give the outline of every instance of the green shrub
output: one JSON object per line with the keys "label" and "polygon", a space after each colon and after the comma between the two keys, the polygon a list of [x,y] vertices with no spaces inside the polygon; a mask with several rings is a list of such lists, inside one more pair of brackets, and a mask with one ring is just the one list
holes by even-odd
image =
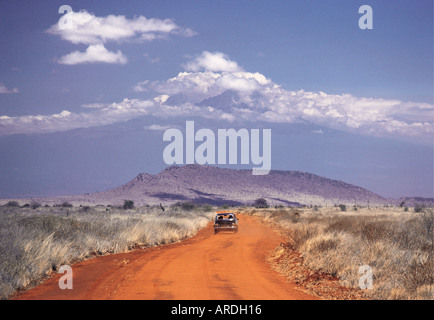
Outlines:
{"label": "green shrub", "polygon": [[195,207],[194,203],[190,202],[184,202],[182,203],[181,204],[181,208],[186,211],[190,211],[194,209]]}
{"label": "green shrub", "polygon": [[91,209],[91,207],[87,205],[86,206],[82,206],[80,209],[81,212],[89,212]]}
{"label": "green shrub", "polygon": [[32,201],[30,205],[30,206],[32,209],[36,209],[42,206],[41,204],[35,201]]}
{"label": "green shrub", "polygon": [[125,200],[123,205],[123,209],[127,210],[130,209],[134,209],[134,201],[130,200]]}
{"label": "green shrub", "polygon": [[345,204],[340,204],[339,207],[341,211],[346,211],[347,209]]}
{"label": "green shrub", "polygon": [[11,207],[19,207],[19,203],[16,201],[9,201],[6,205],[6,206]]}
{"label": "green shrub", "polygon": [[213,209],[211,205],[207,204],[205,205],[204,205],[202,209],[204,210],[202,211],[208,212],[213,210],[211,209]]}
{"label": "green shrub", "polygon": [[414,208],[414,212],[419,213],[423,212],[424,208],[425,210],[425,205],[421,204],[415,203]]}
{"label": "green shrub", "polygon": [[262,198],[259,198],[255,200],[254,205],[257,208],[268,208],[269,206],[266,199]]}

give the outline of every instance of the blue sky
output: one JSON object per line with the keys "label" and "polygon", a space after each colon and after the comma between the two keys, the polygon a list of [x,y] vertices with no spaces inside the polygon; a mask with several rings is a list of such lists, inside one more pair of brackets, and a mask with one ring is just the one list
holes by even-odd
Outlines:
{"label": "blue sky", "polygon": [[[197,128],[268,128],[272,129],[272,169],[305,171],[359,185],[387,197],[414,196],[433,197],[433,1],[240,1],[158,1],[43,1],[0,1],[0,198],[72,194],[105,190],[126,182],[141,172],[157,173],[166,167],[162,155],[167,143],[161,140],[165,129],[175,127],[184,130],[186,120],[194,120]],[[360,30],[358,8],[364,4],[373,7],[373,30]],[[59,29],[59,6],[69,4],[74,11],[70,16],[75,24],[71,29]]]}

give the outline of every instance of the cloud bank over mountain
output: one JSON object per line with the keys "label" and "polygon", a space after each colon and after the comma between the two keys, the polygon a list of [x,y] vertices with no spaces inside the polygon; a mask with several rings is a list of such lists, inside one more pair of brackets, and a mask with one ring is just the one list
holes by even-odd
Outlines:
{"label": "cloud bank over mountain", "polygon": [[[74,113],[65,110],[58,114],[46,115],[33,115],[14,117],[0,116],[0,135],[43,133],[107,125],[130,120],[142,116],[153,116],[158,118],[197,117],[234,122],[240,121],[251,123],[262,122],[272,124],[310,123],[328,128],[357,134],[386,137],[403,138],[407,140],[431,142],[433,132],[433,105],[426,103],[409,102],[392,99],[357,97],[347,93],[339,94],[328,94],[324,92],[294,91],[287,90],[261,73],[246,71],[236,62],[223,53],[205,51],[183,64],[184,71],[169,79],[161,81],[144,80],[132,86],[135,92],[146,92],[154,95],[154,99],[127,99],[107,105],[101,105],[90,112]],[[112,30],[112,36],[107,35],[103,37],[98,32],[98,28],[88,29],[86,33],[60,34],[68,41],[80,43],[91,43],[135,37],[140,39],[149,32],[164,32],[169,33],[179,29],[168,20],[148,22],[143,17],[132,20],[117,17],[107,18],[108,21],[112,19],[122,25],[132,26],[128,32],[122,28]],[[72,53],[64,58],[64,62],[77,62],[87,60],[79,53]],[[107,57],[121,62],[123,57],[120,51],[116,54],[104,51],[104,46],[96,45]],[[99,28],[109,28],[104,19]]]}

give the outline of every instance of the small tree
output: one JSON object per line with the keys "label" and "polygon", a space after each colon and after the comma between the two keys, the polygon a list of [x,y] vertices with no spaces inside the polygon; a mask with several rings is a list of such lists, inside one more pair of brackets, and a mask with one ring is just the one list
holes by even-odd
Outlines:
{"label": "small tree", "polygon": [[340,204],[339,207],[341,211],[346,211],[347,209],[345,204]]}
{"label": "small tree", "polygon": [[19,207],[19,203],[16,201],[9,201],[6,205],[6,206],[11,207]]}
{"label": "small tree", "polygon": [[69,207],[67,208],[72,207],[74,206],[70,203],[66,201],[62,203],[61,206],[64,207]]}
{"label": "small tree", "polygon": [[81,206],[80,211],[83,212],[89,212],[91,209],[91,207],[87,205],[83,206]]}
{"label": "small tree", "polygon": [[211,209],[213,209],[211,205],[207,204],[205,204],[202,209],[203,211],[208,212],[213,210]]}
{"label": "small tree", "polygon": [[183,202],[181,205],[182,210],[186,211],[190,211],[194,209],[195,207],[194,203],[190,202]]}
{"label": "small tree", "polygon": [[425,209],[425,205],[424,204],[416,203],[414,205],[414,212],[418,213],[422,213],[424,210]]}
{"label": "small tree", "polygon": [[269,206],[266,199],[262,198],[259,198],[255,200],[254,204],[256,208],[268,208]]}
{"label": "small tree", "polygon": [[36,209],[42,206],[41,204],[35,201],[32,201],[30,205],[30,206],[32,209]]}
{"label": "small tree", "polygon": [[125,200],[123,205],[123,209],[127,210],[130,209],[134,209],[134,202],[131,200]]}

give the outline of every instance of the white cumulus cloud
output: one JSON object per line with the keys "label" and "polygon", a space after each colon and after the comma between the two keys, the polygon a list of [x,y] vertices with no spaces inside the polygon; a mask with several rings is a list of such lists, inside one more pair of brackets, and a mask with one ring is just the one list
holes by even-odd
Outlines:
{"label": "white cumulus cloud", "polygon": [[99,45],[91,45],[87,48],[85,52],[75,51],[66,55],[61,57],[57,62],[61,64],[71,65],[87,63],[104,63],[119,64],[123,64],[127,63],[127,59],[119,49],[116,53],[108,51],[103,45],[97,44]]}
{"label": "white cumulus cloud", "polygon": [[20,91],[16,88],[10,89],[7,88],[5,84],[1,83],[0,84],[0,94],[19,93],[18,92]]}
{"label": "white cumulus cloud", "polygon": [[152,124],[154,125],[149,125],[144,127],[145,130],[156,131],[164,131],[170,128],[173,128],[173,126],[165,126],[157,124]]}
{"label": "white cumulus cloud", "polygon": [[154,113],[153,109],[155,104],[151,101],[134,99],[125,99],[119,103],[114,103],[98,108],[94,111],[85,113],[75,113],[65,110],[59,113],[48,115],[30,115],[14,117],[4,116],[0,116],[0,135],[27,134],[32,134],[49,133],[76,129],[102,126],[130,120],[137,117]]}
{"label": "white cumulus cloud", "polygon": [[[171,35],[178,35],[186,37],[196,36],[196,32],[188,28],[183,28],[179,26],[171,19],[165,19],[147,18],[141,15],[132,19],[129,19],[121,15],[109,15],[105,17],[99,17],[84,10],[77,12],[70,12],[61,17],[62,23],[57,23],[51,26],[46,32],[58,36],[64,40],[76,44],[84,44],[89,46],[85,52],[80,52],[76,51],[61,57],[57,62],[71,65],[81,63],[103,62],[108,63],[127,63],[127,58],[119,51],[115,53],[107,51],[104,46],[107,42],[135,41],[139,42],[165,38]],[[98,58],[99,53],[102,57]]]}
{"label": "white cumulus cloud", "polygon": [[135,40],[152,40],[172,34],[182,35],[188,37],[193,36],[197,33],[190,29],[182,28],[176,24],[170,19],[165,19],[147,18],[141,15],[132,19],[129,19],[121,15],[109,15],[105,17],[98,17],[84,10],[67,13],[63,18],[70,23],[64,27],[59,27],[58,23],[51,26],[46,32],[59,36],[64,40],[68,41],[75,44],[84,44],[88,45],[106,43],[110,41]]}
{"label": "white cumulus cloud", "polygon": [[231,72],[242,71],[242,68],[238,66],[236,62],[232,61],[224,54],[220,52],[212,52],[205,51],[193,60],[189,62],[184,65],[185,70],[195,72],[203,70],[214,72]]}

